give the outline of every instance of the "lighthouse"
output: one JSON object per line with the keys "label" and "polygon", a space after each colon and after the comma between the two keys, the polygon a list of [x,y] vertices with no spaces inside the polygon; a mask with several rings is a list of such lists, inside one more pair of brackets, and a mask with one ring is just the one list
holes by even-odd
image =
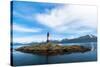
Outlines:
{"label": "lighthouse", "polygon": [[47,32],[47,44],[49,41],[49,32]]}

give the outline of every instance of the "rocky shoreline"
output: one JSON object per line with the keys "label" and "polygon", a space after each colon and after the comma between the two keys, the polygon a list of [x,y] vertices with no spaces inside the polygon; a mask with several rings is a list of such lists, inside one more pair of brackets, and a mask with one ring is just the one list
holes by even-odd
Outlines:
{"label": "rocky shoreline", "polygon": [[50,56],[55,55],[65,54],[78,53],[82,53],[92,50],[90,48],[82,46],[77,45],[67,46],[63,46],[57,45],[50,43],[46,43],[48,44],[41,44],[37,45],[25,46],[15,49],[16,51],[20,51],[21,52],[34,54],[41,55],[46,55]]}

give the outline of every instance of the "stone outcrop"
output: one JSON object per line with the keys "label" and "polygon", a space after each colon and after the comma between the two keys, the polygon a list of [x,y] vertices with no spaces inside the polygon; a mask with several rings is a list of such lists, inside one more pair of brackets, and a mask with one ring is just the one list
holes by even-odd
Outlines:
{"label": "stone outcrop", "polygon": [[66,54],[75,53],[80,52],[81,53],[85,52],[90,51],[90,48],[89,48],[82,46],[75,45],[69,46],[63,46],[57,45],[50,43],[46,43],[48,44],[41,44],[37,45],[25,46],[15,49],[17,51],[21,51],[22,52],[35,54],[42,55],[49,55],[47,56],[53,55]]}

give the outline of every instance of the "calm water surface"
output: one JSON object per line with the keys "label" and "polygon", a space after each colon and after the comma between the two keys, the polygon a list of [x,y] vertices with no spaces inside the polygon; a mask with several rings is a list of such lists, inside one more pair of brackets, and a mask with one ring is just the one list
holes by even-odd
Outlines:
{"label": "calm water surface", "polygon": [[14,50],[15,49],[22,46],[26,46],[24,45],[14,45],[13,47],[13,65],[18,65],[16,66],[23,65],[34,65],[41,64],[45,64],[50,63],[48,64],[55,63],[65,63],[76,62],[91,61],[96,61],[97,59],[97,43],[93,42],[89,43],[64,43],[59,45],[82,45],[88,47],[92,48],[90,49],[92,50],[84,53],[79,53],[65,54],[63,55],[49,56],[48,60],[46,56],[38,55],[34,54],[24,53],[17,51]]}

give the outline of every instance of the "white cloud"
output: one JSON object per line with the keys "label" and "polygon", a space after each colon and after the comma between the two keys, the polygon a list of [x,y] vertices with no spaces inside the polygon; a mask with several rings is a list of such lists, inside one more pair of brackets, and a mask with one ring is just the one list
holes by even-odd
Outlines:
{"label": "white cloud", "polygon": [[[13,37],[13,42],[16,43],[24,43],[37,42],[46,42],[47,38],[45,37],[48,37],[44,34],[45,35],[41,34],[39,35],[33,35],[29,36],[31,35],[27,36],[17,37]],[[50,35],[50,38],[48,39],[53,40],[60,40],[64,38],[66,38],[58,35]]]}
{"label": "white cloud", "polygon": [[35,35],[31,36],[19,37],[13,38],[13,42],[18,43],[26,43],[35,42],[39,42],[47,40],[46,39],[46,37],[42,35]]}
{"label": "white cloud", "polygon": [[42,13],[41,15],[41,13],[36,15],[36,20],[40,22],[40,23],[49,27],[55,30],[60,32],[64,32],[65,30],[69,32],[69,30],[73,30],[72,26],[73,28],[74,26],[74,31],[72,32],[78,31],[78,28],[76,31],[76,28],[83,26],[83,27],[87,27],[97,29],[97,8],[95,6],[91,6],[79,5],[63,5],[65,6],[58,7],[53,9],[47,13]]}
{"label": "white cloud", "polygon": [[40,32],[41,30],[42,29],[36,28],[28,28],[15,24],[13,24],[13,30],[19,32]]}
{"label": "white cloud", "polygon": [[17,11],[14,11],[13,9],[13,16],[21,18],[25,19],[23,20],[33,21],[34,14],[24,14]]}

